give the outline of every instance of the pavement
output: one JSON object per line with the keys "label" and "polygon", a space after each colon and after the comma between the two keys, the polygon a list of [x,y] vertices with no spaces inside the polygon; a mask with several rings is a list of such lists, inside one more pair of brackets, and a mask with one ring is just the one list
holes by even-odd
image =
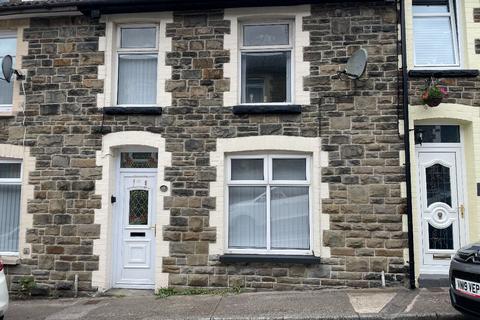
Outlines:
{"label": "pavement", "polygon": [[4,320],[66,320],[89,319],[98,320],[115,319],[119,320],[128,319],[152,320],[157,319],[256,319],[260,320],[277,319],[359,320],[402,319],[423,319],[427,320],[440,319],[467,319],[451,307],[447,288],[440,288],[409,290],[402,288],[390,289],[327,290],[295,292],[259,292],[217,295],[173,296],[165,298],[158,298],[148,291],[122,290],[113,292],[111,296],[88,298],[37,300],[20,300],[12,301]]}

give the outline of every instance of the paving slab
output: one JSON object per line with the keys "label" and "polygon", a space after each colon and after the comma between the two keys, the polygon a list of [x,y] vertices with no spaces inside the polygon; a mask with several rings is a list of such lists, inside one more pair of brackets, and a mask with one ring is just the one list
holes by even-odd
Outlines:
{"label": "paving slab", "polygon": [[430,289],[423,288],[418,290],[418,293],[411,303],[406,307],[405,313],[410,314],[422,315],[435,313],[440,311],[444,313],[458,313],[451,305],[449,294],[447,288],[435,288],[434,290]]}
{"label": "paving slab", "polygon": [[104,306],[91,311],[86,319],[104,320],[111,319],[140,319],[144,320],[157,319],[210,319],[217,305],[222,296],[215,296],[207,295],[205,296],[181,296],[171,297],[164,299],[160,299],[155,297],[121,298],[112,300],[108,300]]}
{"label": "paving slab", "polygon": [[54,299],[50,300],[21,300],[11,301],[6,315],[4,320],[18,319],[27,320],[31,320],[44,319],[63,310],[75,305],[75,304],[80,303],[78,299]]}
{"label": "paving slab", "polygon": [[349,300],[352,306],[357,313],[378,313],[395,297],[396,293],[394,292],[375,292],[369,293],[359,292],[357,293],[348,293]]}
{"label": "paving slab", "polygon": [[325,317],[348,317],[355,316],[356,312],[351,305],[345,291],[332,291],[303,292],[287,292],[259,293],[254,293],[224,296],[214,314],[214,319],[251,319],[255,318],[264,319],[293,318],[291,319],[313,319],[320,316]]}

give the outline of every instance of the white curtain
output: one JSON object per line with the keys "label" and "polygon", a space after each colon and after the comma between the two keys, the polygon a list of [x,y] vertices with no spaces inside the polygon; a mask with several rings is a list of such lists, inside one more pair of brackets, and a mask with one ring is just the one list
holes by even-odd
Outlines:
{"label": "white curtain", "polygon": [[150,55],[132,54],[130,55],[119,55],[118,88],[118,104],[124,105],[149,104],[156,104],[156,97],[157,93],[156,89],[157,85],[157,55]]}
{"label": "white curtain", "polygon": [[309,188],[296,186],[286,187],[275,187],[271,186],[271,245],[272,249],[309,249]]}
{"label": "white curtain", "polygon": [[455,64],[455,53],[453,35],[450,17],[414,17],[414,34],[415,56],[415,61],[416,65],[442,65]]}
{"label": "white curtain", "polygon": [[252,187],[254,186],[236,187],[229,187],[229,248],[266,248],[266,187]]}
{"label": "white curtain", "polygon": [[21,185],[0,185],[0,252],[18,252],[18,231],[19,225],[20,205]]}

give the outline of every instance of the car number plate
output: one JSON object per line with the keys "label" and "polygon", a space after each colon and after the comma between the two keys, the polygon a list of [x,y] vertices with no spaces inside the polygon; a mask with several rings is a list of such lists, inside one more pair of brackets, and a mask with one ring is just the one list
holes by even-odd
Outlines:
{"label": "car number plate", "polygon": [[455,286],[456,290],[471,296],[480,297],[480,283],[478,283],[461,279],[457,278],[455,278]]}

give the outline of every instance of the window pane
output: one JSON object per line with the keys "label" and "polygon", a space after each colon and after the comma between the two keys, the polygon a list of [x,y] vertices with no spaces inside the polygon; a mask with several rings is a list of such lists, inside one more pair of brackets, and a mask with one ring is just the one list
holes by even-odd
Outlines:
{"label": "window pane", "polygon": [[416,14],[431,14],[444,13],[448,13],[449,9],[448,5],[414,5],[413,8],[413,13]]}
{"label": "window pane", "polygon": [[264,52],[260,53],[242,53],[242,77],[243,81],[242,96],[242,102],[247,103],[252,103],[285,102],[289,102],[290,98],[290,52]]}
{"label": "window pane", "polygon": [[453,224],[444,229],[438,229],[429,224],[429,248],[433,250],[435,249],[440,250],[438,249],[445,250],[452,250],[454,246],[453,239]]}
{"label": "window pane", "polygon": [[20,185],[0,185],[0,252],[18,252],[19,222],[20,209],[21,187]]}
{"label": "window pane", "polygon": [[306,180],[306,159],[273,159],[273,180]]}
{"label": "window pane", "polygon": [[156,28],[152,27],[148,27],[146,28],[121,28],[121,48],[156,48]]}
{"label": "window pane", "polygon": [[451,190],[450,177],[450,169],[440,164],[434,164],[426,169],[426,178],[427,200],[427,206],[437,202],[441,202],[446,204],[452,206]]}
{"label": "window pane", "polygon": [[263,159],[231,159],[231,180],[264,180],[264,166]]}
{"label": "window pane", "polygon": [[271,187],[271,245],[272,249],[309,249],[309,187]]}
{"label": "window pane", "polygon": [[249,186],[247,187],[229,187],[229,231],[228,235],[229,241],[229,248],[266,248],[266,187],[255,187]]}
{"label": "window pane", "polygon": [[452,33],[450,17],[414,17],[414,34],[415,56],[415,61],[416,65],[442,65],[455,64],[456,62],[455,58],[453,34]]}
{"label": "window pane", "polygon": [[13,38],[0,38],[0,58],[2,58],[6,55],[16,56],[16,38],[12,37]]}
{"label": "window pane", "polygon": [[243,27],[244,37],[243,41],[245,46],[257,46],[280,45],[289,45],[289,24],[272,24],[270,25],[246,25]]}
{"label": "window pane", "polygon": [[416,139],[420,142],[420,138],[422,143],[460,143],[460,126],[456,125],[419,125],[415,127],[415,131]]}
{"label": "window pane", "polygon": [[148,190],[130,190],[129,207],[129,225],[148,225],[149,194]]}
{"label": "window pane", "polygon": [[157,57],[154,55],[119,55],[118,88],[118,104],[156,104],[157,70]]}
{"label": "window pane", "polygon": [[21,176],[21,163],[0,163],[0,179],[6,179],[4,178],[11,179],[20,178]]}
{"label": "window pane", "polygon": [[121,168],[158,168],[158,152],[121,152]]}

